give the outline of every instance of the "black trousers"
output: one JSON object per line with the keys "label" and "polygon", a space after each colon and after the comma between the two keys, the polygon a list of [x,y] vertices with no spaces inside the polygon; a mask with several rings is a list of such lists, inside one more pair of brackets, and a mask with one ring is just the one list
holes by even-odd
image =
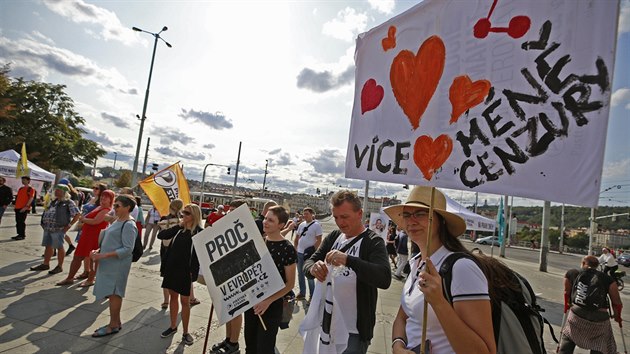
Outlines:
{"label": "black trousers", "polygon": [[29,211],[23,212],[21,212],[19,208],[15,210],[15,215],[16,225],[17,235],[20,236],[25,237],[26,220],[28,212]]}
{"label": "black trousers", "polygon": [[264,330],[257,315],[255,315],[253,309],[247,310],[244,315],[244,333],[246,349],[245,354],[274,354],[277,334],[282,316],[283,306],[283,300],[279,299],[272,303],[262,316],[264,322],[267,330]]}

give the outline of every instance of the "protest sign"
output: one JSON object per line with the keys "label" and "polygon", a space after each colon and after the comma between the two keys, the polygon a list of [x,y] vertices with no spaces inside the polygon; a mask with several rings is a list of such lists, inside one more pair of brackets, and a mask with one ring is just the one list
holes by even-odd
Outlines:
{"label": "protest sign", "polygon": [[200,265],[200,269],[202,273],[217,314],[219,326],[247,310],[284,287],[284,283],[249,210],[248,204],[244,204],[194,236],[193,241]]}
{"label": "protest sign", "polygon": [[404,13],[359,36],[356,48],[355,93],[346,163],[346,177],[406,184],[423,185],[518,196],[596,207],[600,188],[613,73],[619,1],[556,0],[552,1],[425,0]]}
{"label": "protest sign", "polygon": [[375,232],[385,240],[387,239],[388,226],[390,219],[382,210],[379,214],[374,212],[370,213],[369,229]]}

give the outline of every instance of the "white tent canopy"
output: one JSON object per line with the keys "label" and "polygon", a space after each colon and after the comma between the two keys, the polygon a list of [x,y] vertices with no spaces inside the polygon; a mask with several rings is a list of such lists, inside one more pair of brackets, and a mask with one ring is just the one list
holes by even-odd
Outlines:
{"label": "white tent canopy", "polygon": [[[15,177],[17,164],[20,158],[20,154],[15,151],[10,149],[5,151],[0,152],[0,175],[7,177]],[[28,166],[30,169],[30,176],[32,180],[35,180],[47,182],[51,182],[51,183],[55,181],[55,174],[49,172],[38,166],[30,161],[28,161]]]}
{"label": "white tent canopy", "polygon": [[467,230],[472,231],[482,231],[493,232],[495,229],[496,221],[477,214],[467,209],[462,205],[445,195],[447,202],[447,211],[458,215],[464,219],[467,226]]}

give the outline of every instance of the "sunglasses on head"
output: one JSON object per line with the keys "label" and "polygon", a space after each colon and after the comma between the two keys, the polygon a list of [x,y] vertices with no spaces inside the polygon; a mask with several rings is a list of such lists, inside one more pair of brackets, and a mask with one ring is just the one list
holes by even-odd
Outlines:
{"label": "sunglasses on head", "polygon": [[186,216],[190,216],[191,214],[191,212],[186,210],[184,210],[180,213],[182,213],[182,215]]}

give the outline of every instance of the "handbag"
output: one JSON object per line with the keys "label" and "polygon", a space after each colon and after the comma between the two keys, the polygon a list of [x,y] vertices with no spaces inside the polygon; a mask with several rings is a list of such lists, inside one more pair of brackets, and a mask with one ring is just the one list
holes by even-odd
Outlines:
{"label": "handbag", "polygon": [[289,323],[292,319],[295,308],[295,296],[292,290],[291,292],[283,297],[282,311],[282,315],[281,320],[279,325],[280,329],[285,329],[289,327]]}

